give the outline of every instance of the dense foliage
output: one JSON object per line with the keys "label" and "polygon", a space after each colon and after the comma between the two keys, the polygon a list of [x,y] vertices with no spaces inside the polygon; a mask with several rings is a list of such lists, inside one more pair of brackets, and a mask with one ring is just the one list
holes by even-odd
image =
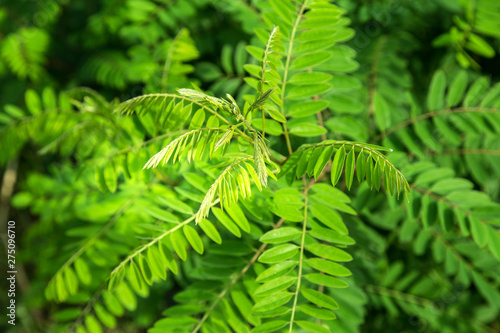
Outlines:
{"label": "dense foliage", "polygon": [[0,327],[7,332],[423,332],[500,332],[500,91],[497,54],[500,50],[500,4],[495,0],[441,0],[437,1],[349,0],[171,0],[83,1],[47,0],[43,1],[12,1],[0,8],[0,167],[3,174],[0,221],[3,234],[8,220],[16,220],[17,319],[15,328],[3,320]]}

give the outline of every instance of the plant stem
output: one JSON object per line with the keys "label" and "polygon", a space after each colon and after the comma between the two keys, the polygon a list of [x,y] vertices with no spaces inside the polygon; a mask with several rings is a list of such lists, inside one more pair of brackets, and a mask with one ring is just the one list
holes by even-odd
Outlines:
{"label": "plant stem", "polygon": [[[302,18],[304,12],[309,1],[304,1],[300,9],[292,30],[288,50],[286,56],[286,62],[284,70],[281,97],[282,104],[281,108],[281,112],[284,116],[285,112],[284,109],[285,95],[288,73],[289,70],[294,41],[298,26]],[[291,145],[287,127],[286,124],[283,124],[283,128],[286,142],[289,154],[291,155],[293,152]]]}
{"label": "plant stem", "polygon": [[301,282],[302,274],[302,270],[304,255],[304,247],[307,223],[308,194],[309,186],[307,186],[304,191],[305,200],[303,225],[301,242],[300,249],[299,269],[298,273],[297,286],[295,293],[293,305],[291,312],[291,317],[289,327],[289,332],[292,333],[294,318],[298,299],[298,295],[300,291]]}

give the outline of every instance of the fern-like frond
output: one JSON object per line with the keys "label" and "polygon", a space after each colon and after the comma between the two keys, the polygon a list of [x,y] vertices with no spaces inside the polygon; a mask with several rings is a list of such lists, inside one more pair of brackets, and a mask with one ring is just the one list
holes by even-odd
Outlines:
{"label": "fern-like frond", "polygon": [[270,161],[270,156],[268,148],[265,143],[264,139],[260,134],[256,132],[254,138],[254,167],[259,179],[260,184],[265,187],[267,183],[268,174],[266,166],[266,161]]}
{"label": "fern-like frond", "polygon": [[89,97],[93,99],[97,103],[99,107],[99,111],[104,111],[109,113],[113,110],[109,110],[110,104],[103,96],[96,91],[90,88],[86,87],[77,87],[79,88],[74,88],[66,92],[68,97],[80,100],[84,99],[85,97]]}
{"label": "fern-like frond", "polygon": [[404,191],[407,197],[411,190],[406,178],[402,174],[380,151],[392,151],[383,147],[362,143],[343,141],[328,140],[321,143],[312,145],[304,145],[291,156],[284,165],[279,176],[288,175],[289,182],[306,174],[310,177],[314,176],[316,179],[320,176],[333,155],[331,174],[331,183],[335,186],[339,180],[345,167],[345,179],[348,190],[352,187],[355,171],[359,182],[366,178],[370,187],[379,190],[383,183],[386,191],[391,193]]}
{"label": "fern-like frond", "polygon": [[178,92],[179,94],[188,98],[193,101],[199,102],[205,104],[210,105],[219,109],[224,109],[228,107],[228,104],[225,100],[211,96],[197,90],[191,89],[179,89]]}
{"label": "fern-like frond", "polygon": [[221,207],[228,207],[238,202],[239,197],[245,198],[251,195],[251,179],[253,179],[257,186],[261,189],[261,180],[252,166],[247,162],[251,161],[254,157],[245,157],[236,160],[231,163],[212,184],[205,196],[196,215],[196,223],[199,223],[203,219],[208,216],[211,207],[217,194],[220,200]]}
{"label": "fern-like frond", "polygon": [[13,73],[22,79],[28,77],[34,81],[38,80],[43,72],[42,64],[45,62],[45,53],[48,47],[49,41],[49,36],[45,30],[36,28],[23,28],[15,33],[10,34],[6,36],[4,41],[2,41],[2,46],[0,54],[5,62],[8,64]]}
{"label": "fern-like frond", "polygon": [[[159,164],[163,165],[167,164],[171,159],[173,163],[180,160],[182,156],[187,155],[188,162],[201,158],[208,146],[210,156],[221,147],[223,149],[230,142],[233,133],[233,129],[224,130],[217,128],[200,128],[188,132],[180,136],[171,142],[164,148],[148,160],[143,169],[157,168]],[[222,137],[218,139],[220,131],[223,133]]]}
{"label": "fern-like frond", "polygon": [[271,321],[261,326],[270,325],[281,316],[281,327],[289,327],[285,330],[292,333],[297,326],[312,332],[328,332],[323,325],[301,320],[303,314],[321,319],[326,322],[335,319],[337,315],[331,310],[337,310],[339,305],[332,292],[337,288],[345,288],[349,285],[344,279],[352,273],[341,264],[352,260],[352,256],[339,247],[354,244],[354,240],[348,236],[348,231],[338,210],[351,214],[356,214],[349,205],[349,199],[338,201],[340,191],[324,184],[312,183],[307,185],[303,193],[290,189],[284,189],[275,193],[274,201],[286,203],[282,205],[280,215],[285,220],[303,223],[301,229],[292,225],[269,231],[260,237],[260,242],[272,244],[272,247],[263,252],[258,261],[269,266],[257,275],[256,280],[260,284],[254,291],[253,295],[256,302],[252,310],[258,317],[269,318]]}

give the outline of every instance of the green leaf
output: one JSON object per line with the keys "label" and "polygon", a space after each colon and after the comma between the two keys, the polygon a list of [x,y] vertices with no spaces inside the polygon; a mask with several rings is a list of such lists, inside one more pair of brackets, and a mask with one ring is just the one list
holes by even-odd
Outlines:
{"label": "green leaf", "polygon": [[144,256],[140,255],[138,260],[139,268],[142,274],[144,280],[148,285],[152,285],[153,279],[153,274],[151,270],[151,268],[147,260]]}
{"label": "green leaf", "polygon": [[116,289],[115,294],[121,303],[126,309],[130,311],[134,311],[137,307],[137,300],[134,294],[130,289],[125,283],[122,283],[118,285]]}
{"label": "green leaf", "polygon": [[260,326],[261,322],[260,318],[254,317],[256,316],[251,315],[252,310],[253,302],[251,302],[247,296],[243,291],[239,290],[231,290],[230,294],[233,301],[243,317],[251,324],[255,326]]}
{"label": "green leaf", "polygon": [[164,262],[170,271],[177,275],[178,273],[178,268],[177,263],[173,257],[173,256],[170,250],[163,242],[159,242],[158,247],[159,245],[159,250]]}
{"label": "green leaf", "polygon": [[306,321],[297,321],[296,323],[302,328],[308,332],[315,333],[327,333],[331,332],[330,330],[326,328],[315,323],[310,322]]}
{"label": "green leaf", "polygon": [[170,197],[160,197],[159,200],[164,204],[175,211],[185,214],[191,215],[193,214],[193,210],[190,206],[178,199]]}
{"label": "green leaf", "polygon": [[95,317],[91,315],[86,315],[84,321],[88,332],[93,333],[102,333],[102,328],[101,326]]}
{"label": "green leaf", "polygon": [[117,176],[115,167],[113,163],[106,163],[105,167],[104,168],[104,180],[106,184],[107,187],[111,193],[115,193],[117,188]]}
{"label": "green leaf", "polygon": [[488,238],[489,236],[488,242],[488,246],[490,250],[499,261],[500,259],[500,235],[494,228],[488,227]]}
{"label": "green leaf", "polygon": [[351,245],[355,244],[354,240],[350,237],[339,233],[333,230],[325,228],[316,227],[309,231],[309,235],[317,239],[330,242],[331,243],[342,245]]}
{"label": "green leaf", "polygon": [[310,206],[310,210],[313,216],[325,225],[341,234],[346,235],[348,234],[348,230],[344,223],[343,223],[341,215],[336,211],[331,209],[324,205],[320,204],[315,204]]}
{"label": "green leaf", "polygon": [[57,312],[53,315],[53,318],[58,321],[68,321],[77,319],[82,313],[83,312],[81,309],[75,308],[66,308],[68,309],[64,309]]}
{"label": "green leaf", "polygon": [[357,114],[363,112],[363,104],[359,100],[359,99],[353,96],[342,94],[334,93],[336,94],[329,94],[324,97],[329,101],[329,109],[334,111],[338,113]]}
{"label": "green leaf", "polygon": [[293,244],[285,244],[276,246],[271,249],[267,250],[259,257],[258,261],[264,263],[275,263],[283,261],[291,258],[298,253],[298,247]]}
{"label": "green leaf", "polygon": [[204,248],[203,243],[199,235],[198,234],[195,229],[188,225],[183,226],[183,231],[186,238],[195,251],[199,253],[199,254],[203,254],[204,252]]}
{"label": "green leaf", "polygon": [[187,258],[187,254],[186,249],[184,243],[182,239],[182,235],[178,232],[175,232],[170,235],[170,240],[175,251],[178,255],[181,260],[185,261]]}
{"label": "green leaf", "polygon": [[277,121],[281,123],[286,123],[287,121],[284,115],[279,111],[272,108],[266,108],[266,110],[271,117]]}
{"label": "green leaf", "polygon": [[269,231],[260,237],[259,241],[263,243],[272,243],[272,244],[289,242],[290,241],[298,238],[302,234],[300,230],[290,227],[283,227],[273,230]]}
{"label": "green leaf", "polygon": [[[250,332],[250,331],[247,324],[243,322],[233,309],[232,303],[231,303],[226,299],[222,299],[221,304],[222,309],[222,313],[225,319],[229,325],[233,328],[235,332]],[[198,322],[198,319],[190,318],[194,320],[194,324]]]}
{"label": "green leaf", "polygon": [[246,44],[244,41],[240,41],[237,45],[235,51],[234,57],[236,73],[239,75],[244,75],[244,66],[247,60],[247,55],[245,51]]}
{"label": "green leaf", "polygon": [[373,98],[375,118],[375,122],[379,130],[384,131],[391,126],[391,111],[388,104],[383,95],[376,91]]}
{"label": "green leaf", "polygon": [[307,175],[310,177],[314,176],[313,175],[315,166],[324,149],[323,147],[316,147],[313,152],[307,163]]}
{"label": "green leaf", "polygon": [[237,225],[231,220],[227,214],[220,209],[216,207],[211,207],[212,211],[219,222],[234,235],[237,237],[241,237],[241,232]]}
{"label": "green leaf", "polygon": [[188,327],[192,327],[197,321],[197,320],[191,317],[187,316],[176,316],[178,317],[164,318],[156,322],[154,328],[148,330],[148,332],[153,333],[159,333],[169,331],[176,331],[180,329]]}
{"label": "green leaf", "polygon": [[136,264],[133,260],[131,260],[128,266],[126,274],[127,279],[134,290],[137,292],[141,291],[143,288],[143,279],[139,270],[139,269]]}
{"label": "green leaf", "polygon": [[358,181],[360,182],[364,179],[365,175],[366,163],[366,159],[364,154],[362,150],[358,155],[358,157],[356,163],[356,172]]}
{"label": "green leaf", "polygon": [[150,246],[147,251],[147,258],[153,274],[160,278],[160,279],[165,280],[167,276],[165,266],[164,268],[164,263],[160,253],[157,247],[155,246]]}
{"label": "green leaf", "polygon": [[109,312],[114,315],[119,317],[123,315],[124,311],[123,307],[119,302],[114,295],[106,291],[104,291],[102,295],[104,302],[105,305]]}
{"label": "green leaf", "polygon": [[290,272],[293,268],[295,268],[298,263],[299,262],[293,261],[284,261],[273,265],[259,274],[256,279],[257,282],[263,282],[270,281]]}
{"label": "green leaf", "polygon": [[334,151],[334,147],[333,146],[329,146],[322,150],[322,152],[315,164],[314,169],[314,178],[317,179],[323,171],[326,166],[329,162],[332,156]]}
{"label": "green leaf", "polygon": [[226,44],[222,47],[221,54],[221,61],[222,67],[226,73],[227,74],[233,74],[233,67],[232,63],[233,57],[232,59],[233,53],[233,48],[231,44]]}
{"label": "green leaf", "polygon": [[246,232],[250,232],[250,226],[248,221],[242,210],[238,205],[234,204],[226,208],[226,211],[233,220],[240,228]]}
{"label": "green leaf", "polygon": [[333,76],[329,74],[320,72],[301,72],[303,73],[298,73],[292,76],[288,82],[294,84],[302,85],[313,84],[322,82],[326,82],[332,79]]}
{"label": "green leaf", "polygon": [[95,302],[94,307],[94,311],[98,319],[107,327],[111,328],[115,328],[117,324],[115,317],[110,314],[101,304]]}
{"label": "green leaf", "polygon": [[329,91],[332,87],[332,85],[328,83],[320,83],[313,85],[309,85],[292,88],[288,93],[286,97],[288,99],[302,99],[309,98],[315,96],[321,95]]}
{"label": "green leaf", "polygon": [[313,274],[308,274],[304,276],[307,280],[315,284],[322,285],[327,287],[336,288],[347,288],[348,284],[344,281],[334,277],[328,275],[316,273],[311,273]]}
{"label": "green leaf", "polygon": [[477,246],[483,247],[487,245],[488,241],[488,235],[487,228],[483,223],[483,222],[476,218],[470,215],[468,216],[469,220],[471,233],[474,241],[479,245]]}
{"label": "green leaf", "polygon": [[323,100],[317,101],[310,101],[298,103],[293,104],[289,110],[287,116],[298,118],[303,117],[307,117],[315,114],[323,110],[327,107],[329,103]]}
{"label": "green leaf", "polygon": [[291,311],[291,309],[284,306],[282,306],[275,309],[269,311],[261,312],[253,312],[252,315],[253,315],[260,318],[269,318],[280,317],[285,315]]}
{"label": "green leaf", "polygon": [[450,85],[446,99],[446,103],[447,107],[451,107],[455,106],[460,103],[464,96],[464,94],[468,84],[468,79],[466,70],[460,70],[455,77]]}
{"label": "green leaf", "polygon": [[29,112],[33,115],[37,115],[41,113],[42,112],[42,108],[41,101],[39,96],[34,90],[30,89],[27,89],[25,95],[25,102]]}
{"label": "green leaf", "polygon": [[109,191],[105,180],[104,171],[102,167],[96,166],[95,169],[95,178],[97,185],[98,189],[102,192],[105,193]]}
{"label": "green leaf", "polygon": [[338,149],[336,153],[332,163],[331,176],[331,181],[333,186],[335,186],[339,180],[342,173],[343,165],[344,167],[345,153],[345,146],[343,145],[342,147]]}
{"label": "green leaf", "polygon": [[78,289],[78,280],[76,275],[71,266],[68,266],[64,271],[63,273],[66,286],[66,290],[68,291],[69,295],[73,295],[77,293]]}
{"label": "green leaf", "polygon": [[179,218],[173,214],[169,212],[164,209],[159,208],[155,206],[150,206],[152,207],[146,207],[145,212],[154,218],[159,220],[162,221],[172,223],[179,223]]}
{"label": "green leaf", "polygon": [[283,276],[276,279],[267,282],[257,288],[254,293],[254,296],[265,296],[270,295],[288,288],[292,285],[297,281],[297,277],[287,276]]}
{"label": "green leaf", "polygon": [[312,137],[319,136],[326,133],[328,131],[323,127],[313,123],[300,123],[292,126],[290,126],[290,130],[289,132],[294,135],[301,137]]}
{"label": "green leaf", "polygon": [[284,304],[285,304],[290,300],[293,295],[292,293],[283,292],[279,292],[272,295],[267,296],[264,298],[256,302],[255,306],[253,307],[252,311],[258,312],[262,312],[271,310],[279,307]]}
{"label": "green leaf", "polygon": [[209,220],[205,219],[202,219],[198,224],[208,237],[214,241],[215,243],[220,244],[222,243],[221,237],[219,233],[215,227]]}
{"label": "green leaf", "polygon": [[277,320],[275,321],[270,321],[263,324],[259,326],[254,328],[251,332],[254,333],[265,333],[274,332],[284,327],[290,322],[282,320]]}
{"label": "green leaf", "polygon": [[469,33],[468,38],[469,36],[469,39],[465,45],[465,48],[474,52],[475,53],[488,58],[491,58],[495,56],[495,49],[490,45],[482,38],[480,36],[473,33]]}
{"label": "green leaf", "polygon": [[298,150],[292,154],[281,168],[280,172],[278,176],[280,178],[295,168],[300,160],[305,151],[303,150]]}
{"label": "green leaf", "polygon": [[348,262],[353,260],[352,256],[348,253],[338,248],[324,244],[317,243],[311,244],[306,246],[306,249],[310,252],[319,257],[338,262]]}
{"label": "green leaf", "polygon": [[302,155],[297,165],[296,174],[296,178],[300,178],[305,175],[310,159],[311,161],[311,156],[313,155],[314,151],[313,149],[309,149],[303,154]]}
{"label": "green leaf", "polygon": [[307,262],[311,267],[319,271],[322,271],[330,275],[335,276],[349,276],[353,274],[348,270],[348,269],[341,265],[328,260],[316,258],[311,258],[313,259],[308,259]]}
{"label": "green leaf", "polygon": [[327,51],[317,51],[300,56],[295,59],[292,64],[292,69],[302,69],[310,67],[313,67],[322,63],[326,61],[332,57],[332,53]]}
{"label": "green leaf", "polygon": [[307,304],[302,304],[299,309],[304,313],[307,315],[324,320],[332,320],[336,319],[336,317],[334,313],[329,310],[318,308],[314,306]]}
{"label": "green leaf", "polygon": [[329,296],[312,289],[304,288],[302,290],[301,288],[301,293],[306,299],[315,304],[321,307],[328,309],[334,310],[340,308],[335,300]]}
{"label": "green leaf", "polygon": [[352,150],[348,153],[346,160],[345,169],[345,177],[347,189],[350,190],[353,181],[355,165],[355,156],[354,149],[350,149]]}
{"label": "green leaf", "polygon": [[74,264],[76,273],[78,277],[83,284],[87,285],[91,284],[92,276],[89,269],[87,263],[80,257],[76,259]]}
{"label": "green leaf", "polygon": [[256,59],[259,61],[262,61],[264,56],[265,50],[261,48],[254,46],[250,45],[245,47],[246,51]]}
{"label": "green leaf", "polygon": [[117,272],[111,275],[108,285],[108,291],[111,292],[119,285],[120,285],[125,275],[125,270],[123,269],[119,269]]}
{"label": "green leaf", "polygon": [[438,70],[434,75],[431,81],[427,101],[428,110],[433,111],[440,110],[444,108],[444,95],[446,87],[446,76],[442,70]]}
{"label": "green leaf", "polygon": [[500,293],[497,288],[493,286],[480,274],[473,270],[472,271],[472,277],[473,281],[479,292],[484,298],[488,300],[488,302],[498,310],[500,307]]}

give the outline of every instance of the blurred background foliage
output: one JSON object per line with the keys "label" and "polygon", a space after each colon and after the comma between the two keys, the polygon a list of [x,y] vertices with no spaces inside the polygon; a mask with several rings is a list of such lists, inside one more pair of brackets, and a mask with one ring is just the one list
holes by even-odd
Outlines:
{"label": "blurred background foliage", "polygon": [[[17,220],[17,257],[19,266],[18,325],[14,328],[6,326],[5,316],[0,325],[10,332],[48,332],[64,330],[81,312],[71,312],[71,305],[85,305],[109,274],[111,268],[149,234],[143,208],[158,202],[156,195],[184,195],[184,200],[196,200],[207,183],[192,170],[174,169],[168,176],[168,186],[160,186],[153,174],[128,173],[127,169],[139,170],[154,149],[139,151],[143,141],[161,134],[147,126],[152,120],[140,118],[141,125],[112,113],[117,103],[144,93],[174,92],[176,88],[196,86],[219,96],[229,92],[240,101],[254,90],[245,83],[245,64],[254,63],[245,46],[258,43],[253,29],[268,26],[274,1],[258,0],[37,0],[5,1],[0,8],[0,169],[4,175],[1,219]],[[404,128],[396,137],[394,126],[421,115],[426,106],[431,112],[458,105],[453,96],[442,102],[428,95],[428,88],[456,90],[459,96],[472,84],[464,104],[499,109],[499,100],[500,4],[497,0],[340,0],[333,2],[343,9],[352,30],[344,39],[354,60],[337,63],[330,70],[348,73],[324,99],[328,101],[330,111],[324,123],[330,138],[382,143],[397,151],[389,157],[403,168],[410,160],[413,164],[402,172],[418,187],[407,211],[391,199],[360,186],[353,193],[353,206],[361,215],[351,231],[358,244],[353,251],[356,262],[351,266],[356,282],[346,292],[336,290],[346,319],[334,325],[337,332],[500,332],[500,249],[492,239],[498,236],[500,190],[500,123],[497,115],[453,119],[453,128],[435,118],[420,126]],[[114,332],[143,332],[162,316],[162,310],[190,295],[172,296],[203,275],[182,276],[200,265],[200,257],[183,263],[183,274],[151,287],[145,299],[123,291],[130,308],[114,307],[116,316],[123,316]],[[64,307],[46,299],[44,291],[51,278],[81,245],[93,266],[93,280]],[[470,231],[467,223],[460,224],[460,231],[445,233],[449,213],[463,219],[456,207],[472,210],[485,201],[492,206],[477,213],[492,223],[486,229]],[[453,178],[449,185],[467,190],[466,198],[454,198],[452,213],[427,194],[439,180]],[[117,222],[101,242],[90,236],[100,232],[103,221]],[[16,174],[15,189],[8,194],[9,170]],[[439,230],[418,228],[417,220],[424,224],[442,223]],[[232,296],[250,286],[240,283]],[[252,249],[236,251],[237,255],[249,256]],[[89,113],[59,112],[75,108]],[[120,159],[122,152],[130,151],[124,164]],[[209,168],[204,169],[206,179],[214,177]],[[253,230],[248,239],[258,239],[258,231]],[[121,182],[131,178],[138,182]],[[117,300],[104,296],[110,303]],[[72,89],[83,86],[93,89]]]}

